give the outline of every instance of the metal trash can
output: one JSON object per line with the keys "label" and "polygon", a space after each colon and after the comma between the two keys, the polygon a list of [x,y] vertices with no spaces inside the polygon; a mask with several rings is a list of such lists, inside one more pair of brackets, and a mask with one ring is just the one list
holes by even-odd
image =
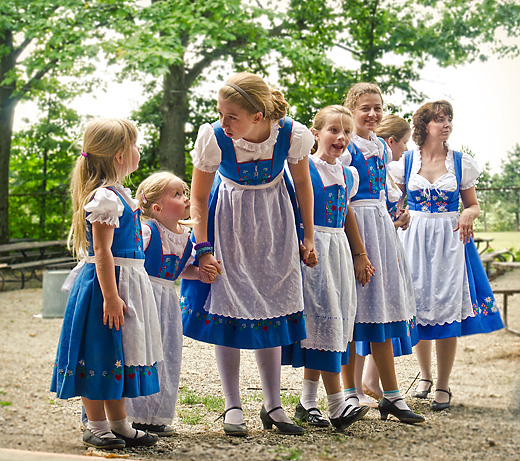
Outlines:
{"label": "metal trash can", "polygon": [[43,273],[42,316],[44,318],[56,318],[63,317],[68,299],[69,293],[63,292],[61,288],[65,280],[71,271],[69,270],[48,270]]}

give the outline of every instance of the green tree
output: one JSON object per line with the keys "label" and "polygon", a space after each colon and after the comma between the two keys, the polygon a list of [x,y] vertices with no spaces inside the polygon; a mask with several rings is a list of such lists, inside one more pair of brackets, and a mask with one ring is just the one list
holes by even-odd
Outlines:
{"label": "green tree", "polygon": [[95,42],[102,39],[104,30],[101,26],[108,26],[122,1],[110,0],[103,1],[97,0],[88,1],[78,0],[11,0],[0,2],[0,244],[8,241],[9,235],[8,212],[9,168],[13,130],[13,118],[16,105],[22,100],[33,99],[44,92],[52,94],[55,90],[58,76],[74,76],[81,77],[77,84],[68,86],[67,96],[70,96],[78,91],[88,89],[96,81],[83,78],[93,71],[95,59],[98,53],[99,44]]}
{"label": "green tree", "polygon": [[75,160],[79,154],[79,149],[74,145],[79,136],[80,118],[76,112],[63,106],[60,98],[57,94],[53,99],[49,98],[40,102],[44,113],[41,119],[27,128],[16,133],[13,138],[10,168],[10,234],[12,238],[28,238],[49,239],[66,237],[70,223],[71,210],[69,196],[70,174]]}
{"label": "green tree", "polygon": [[513,225],[516,232],[520,231],[520,144],[517,144],[513,150],[508,153],[506,159],[502,161],[502,170],[499,176],[499,185],[505,189],[501,194],[502,195],[501,208],[514,217],[514,221]]}

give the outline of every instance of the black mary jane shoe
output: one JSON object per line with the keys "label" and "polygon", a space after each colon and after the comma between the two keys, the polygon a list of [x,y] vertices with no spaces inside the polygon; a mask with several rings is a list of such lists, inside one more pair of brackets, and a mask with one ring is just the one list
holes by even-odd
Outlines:
{"label": "black mary jane shoe", "polygon": [[324,417],[319,409],[315,408],[305,409],[300,401],[296,406],[294,418],[300,421],[307,422],[309,425],[317,427],[329,427],[329,421]]}
{"label": "black mary jane shoe", "polygon": [[278,422],[273,419],[269,414],[283,407],[280,406],[276,407],[268,411],[267,411],[263,405],[260,412],[260,416],[264,429],[271,429],[274,424],[282,434],[289,435],[302,435],[305,431],[305,429],[293,423],[282,422]]}
{"label": "black mary jane shoe", "polygon": [[[410,424],[415,424],[422,423],[425,421],[424,417],[409,410],[402,410],[397,407],[394,402],[391,401],[386,398],[382,398],[379,403],[378,407],[382,420],[386,420],[388,415],[391,414],[398,418],[402,422]],[[403,400],[402,398],[395,400]]]}
{"label": "black mary jane shoe", "polygon": [[160,437],[169,437],[174,435],[175,431],[171,426],[167,425],[141,424],[143,423],[132,422],[132,428],[146,432],[147,431],[152,434],[154,434]]}
{"label": "black mary jane shoe", "polygon": [[148,447],[152,446],[156,444],[158,440],[158,436],[154,434],[147,432],[141,437],[137,437],[138,432],[137,429],[134,437],[127,437],[114,431],[112,431],[114,435],[119,438],[124,440],[126,444],[126,447]]}
{"label": "black mary jane shoe", "polygon": [[351,425],[355,422],[363,418],[365,414],[369,411],[369,407],[365,406],[361,407],[356,407],[347,414],[346,414],[352,407],[351,405],[347,405],[342,413],[339,417],[335,418],[330,418],[330,422],[336,429],[336,430],[341,432],[347,429]]}
{"label": "black mary jane shoe", "polygon": [[115,449],[124,449],[126,446],[125,440],[121,437],[116,436],[116,438],[105,438],[99,437],[95,435],[88,429],[86,429],[83,435],[83,443],[85,446],[92,447],[99,449],[104,449],[108,450]]}
{"label": "black mary jane shoe", "polygon": [[446,402],[440,403],[435,400],[432,401],[431,406],[431,410],[434,411],[441,411],[447,409],[449,409],[451,401],[452,394],[450,390],[438,389],[436,389],[435,392],[442,392],[447,393],[449,397],[448,402]]}
{"label": "black mary jane shoe", "polygon": [[[240,424],[228,423],[224,422],[223,425],[224,433],[229,436],[243,437],[248,436],[248,430],[245,422]],[[227,409],[215,420],[215,422],[220,419],[224,419],[228,411],[235,409],[242,411],[241,407],[234,406]]]}
{"label": "black mary jane shoe", "polygon": [[427,389],[426,390],[418,391],[417,390],[412,393],[412,398],[426,399],[431,391],[431,390],[433,383],[431,380],[425,379],[420,379],[419,382],[428,382],[429,384]]}

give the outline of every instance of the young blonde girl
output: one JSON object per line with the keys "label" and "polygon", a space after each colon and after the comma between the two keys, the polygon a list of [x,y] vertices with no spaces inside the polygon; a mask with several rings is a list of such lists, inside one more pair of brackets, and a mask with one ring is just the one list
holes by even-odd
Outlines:
{"label": "young blonde girl", "polygon": [[[361,405],[377,407],[377,403],[366,396],[370,396],[378,401],[382,398],[383,392],[380,386],[379,375],[372,355],[368,355],[367,363],[364,375],[363,371],[365,354],[369,354],[370,348],[369,343],[358,342],[357,347],[355,381],[358,397]],[[387,114],[382,119],[381,124],[374,130],[377,137],[384,140],[389,149],[389,155],[392,161],[398,161],[407,149],[407,144],[411,135],[411,127],[405,119],[395,114]],[[410,216],[407,209],[403,208],[403,195],[400,189],[393,181],[389,174],[386,178],[387,194],[386,202],[388,211],[396,229],[402,228],[403,230],[408,227]],[[412,353],[412,348],[419,340],[417,330],[412,322],[408,338],[392,339],[394,356],[399,356]],[[406,258],[400,240],[396,239],[400,270],[405,268]],[[406,286],[409,291],[408,297],[413,298],[413,287],[409,282]],[[407,278],[408,268],[402,276]]]}
{"label": "young blonde girl", "polygon": [[[358,83],[349,90],[344,105],[352,111],[354,119],[354,133],[347,152],[340,159],[344,166],[352,165],[358,170],[360,182],[357,194],[353,197],[350,204],[357,222],[368,256],[376,270],[375,275],[367,285],[357,284],[357,297],[358,307],[353,339],[370,343],[370,348],[382,381],[383,397],[378,405],[382,420],[386,419],[388,414],[392,414],[402,421],[411,424],[423,422],[425,418],[412,412],[399,393],[395,371],[392,338],[407,338],[410,326],[415,317],[415,305],[409,294],[407,284],[412,282],[409,274],[404,274],[402,266],[399,262],[399,253],[395,228],[386,207],[386,171],[388,154],[385,142],[377,137],[374,132],[378,127],[383,116],[383,101],[379,86],[368,83]],[[346,398],[354,404],[358,401],[356,388],[353,386],[346,389]],[[343,376],[347,386],[353,379],[349,370],[345,369]]]}
{"label": "young blonde girl", "polygon": [[[351,405],[345,400],[341,386],[341,365],[348,362],[348,344],[352,341],[356,307],[356,277],[364,285],[373,274],[373,268],[368,259],[358,231],[355,219],[349,209],[348,200],[357,193],[359,178],[356,168],[342,166],[337,160],[344,152],[348,146],[353,128],[352,113],[341,105],[323,107],[316,115],[312,129],[316,141],[314,154],[309,157],[309,165],[314,194],[314,224],[316,248],[320,255],[320,263],[316,268],[302,267],[307,338],[295,344],[283,348],[282,363],[305,368],[302,395],[296,408],[295,417],[314,426],[325,427],[329,424],[317,407],[316,400],[320,374],[327,393],[330,423],[341,432],[361,418],[369,409]],[[349,241],[353,253],[358,256],[354,267]],[[354,359],[347,365],[354,368]]]}
{"label": "young blonde girl", "polygon": [[89,123],[85,129],[82,152],[77,161],[72,177],[73,217],[70,240],[75,252],[86,260],[75,281],[66,308],[54,369],[51,388],[62,400],[80,395],[89,421],[82,440],[85,445],[105,449],[153,445],[158,441],[156,436],[131,428],[127,420],[125,398],[156,393],[159,389],[156,365],[163,358],[157,312],[150,282],[144,267],[144,256],[138,204],[132,198],[129,190],[121,186],[121,180],[137,169],[140,157],[136,143],[138,134],[135,126],[128,121],[119,119],[98,119]]}
{"label": "young blonde girl", "polygon": [[192,203],[198,267],[213,265],[221,272],[211,288],[195,281],[182,281],[183,330],[186,336],[216,345],[216,358],[225,398],[224,432],[232,436],[246,436],[248,432],[243,416],[239,389],[240,349],[254,349],[260,374],[264,399],[260,415],[264,428],[269,429],[274,425],[285,434],[302,434],[304,429],[292,423],[282,409],[280,391],[281,347],[305,338],[299,246],[290,185],[284,177],[284,163],[288,162],[293,179],[305,234],[302,244],[302,257],[307,264],[316,265],[312,212],[313,200],[307,157],[313,144],[313,136],[307,128],[286,116],[287,103],[280,92],[269,88],[262,78],[254,74],[240,73],[231,77],[219,90],[217,104],[219,121],[201,126],[192,156],[193,160]]}
{"label": "young blonde girl", "polygon": [[[145,255],[145,268],[151,280],[159,317],[164,357],[164,361],[158,363],[157,368],[161,391],[156,394],[127,400],[127,411],[134,428],[148,431],[159,436],[171,436],[174,432],[170,424],[174,416],[179,384],[182,354],[182,323],[179,301],[173,281],[179,278],[199,279],[199,267],[192,265],[192,245],[188,226],[192,221],[186,221],[190,214],[190,201],[187,195],[188,189],[187,184],[170,172],[160,172],[151,175],[139,185],[136,194],[144,221],[143,228],[143,243]],[[210,266],[206,270],[210,281],[214,281],[216,276],[216,267]]]}

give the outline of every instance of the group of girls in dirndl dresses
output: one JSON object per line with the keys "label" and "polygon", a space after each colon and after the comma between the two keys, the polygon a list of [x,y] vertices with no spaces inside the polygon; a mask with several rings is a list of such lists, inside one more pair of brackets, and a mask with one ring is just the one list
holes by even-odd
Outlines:
{"label": "group of girls in dirndl dresses", "polygon": [[[239,379],[241,349],[254,349],[265,399],[259,414],[265,430],[276,426],[282,434],[301,435],[305,430],[291,421],[282,408],[280,394],[281,363],[304,368],[303,392],[294,416],[320,428],[330,425],[315,404],[320,375],[327,391],[330,423],[340,432],[365,415],[369,408],[361,405],[356,387],[356,354],[371,355],[383,389],[378,407],[382,420],[392,414],[404,423],[423,423],[424,417],[411,411],[398,390],[393,355],[410,354],[412,346],[434,339],[454,356],[453,338],[461,335],[493,331],[503,326],[471,237],[473,220],[479,215],[473,187],[480,171],[469,157],[447,149],[452,113],[446,104],[421,114],[425,130],[416,152],[407,152],[400,161],[390,165],[392,154],[386,141],[374,134],[382,119],[383,98],[377,85],[357,84],[349,91],[344,106],[330,106],[317,113],[312,132],[286,115],[287,103],[280,92],[270,89],[260,77],[246,72],[232,76],[218,92],[219,121],[201,126],[193,153],[192,207],[192,239],[178,221],[189,216],[179,211],[171,225],[182,238],[175,250],[167,245],[172,227],[159,220],[161,210],[173,210],[164,197],[152,197],[153,188],[137,191],[141,209],[155,203],[145,235],[150,254],[144,270],[143,235],[139,221],[139,207],[118,182],[137,167],[134,140],[129,161],[124,147],[112,149],[116,180],[105,180],[106,187],[85,191],[77,208],[86,212],[86,231],[76,221],[75,234],[80,236],[78,250],[89,249],[86,263],[72,289],[57,356],[52,388],[62,399],[81,394],[89,421],[84,444],[104,448],[155,444],[159,435],[168,435],[175,402],[162,417],[158,412],[165,400],[176,400],[180,360],[166,356],[182,347],[179,318],[165,320],[163,307],[174,299],[163,293],[184,270],[180,300],[183,335],[213,344],[225,400],[223,430],[229,436],[246,436],[249,432],[243,416]],[[432,410],[448,408],[452,397],[447,382],[453,361],[448,359],[440,375]],[[404,210],[399,196],[395,227],[387,206],[387,192],[397,184],[407,196],[411,214]],[[420,388],[432,378],[425,361],[430,348],[422,345],[421,380],[415,395],[423,398],[431,389]],[[430,159],[445,155],[446,170],[424,169]],[[94,363],[87,350],[105,346],[104,361]],[[109,338],[91,346],[93,328]],[[137,398],[127,406],[133,429],[127,421],[123,397]],[[98,155],[94,149],[77,162],[88,162]],[[127,281],[130,270],[139,281],[133,288]],[[169,189],[179,188],[175,177],[167,179]],[[172,363],[170,378],[160,361]],[[465,209],[458,214],[459,190]],[[114,410],[106,399],[122,401]],[[144,309],[144,302],[151,302],[157,309]],[[114,336],[116,347],[105,345]],[[158,395],[160,379],[166,384]],[[427,181],[440,172],[441,178]],[[117,308],[107,306],[112,299]]]}

